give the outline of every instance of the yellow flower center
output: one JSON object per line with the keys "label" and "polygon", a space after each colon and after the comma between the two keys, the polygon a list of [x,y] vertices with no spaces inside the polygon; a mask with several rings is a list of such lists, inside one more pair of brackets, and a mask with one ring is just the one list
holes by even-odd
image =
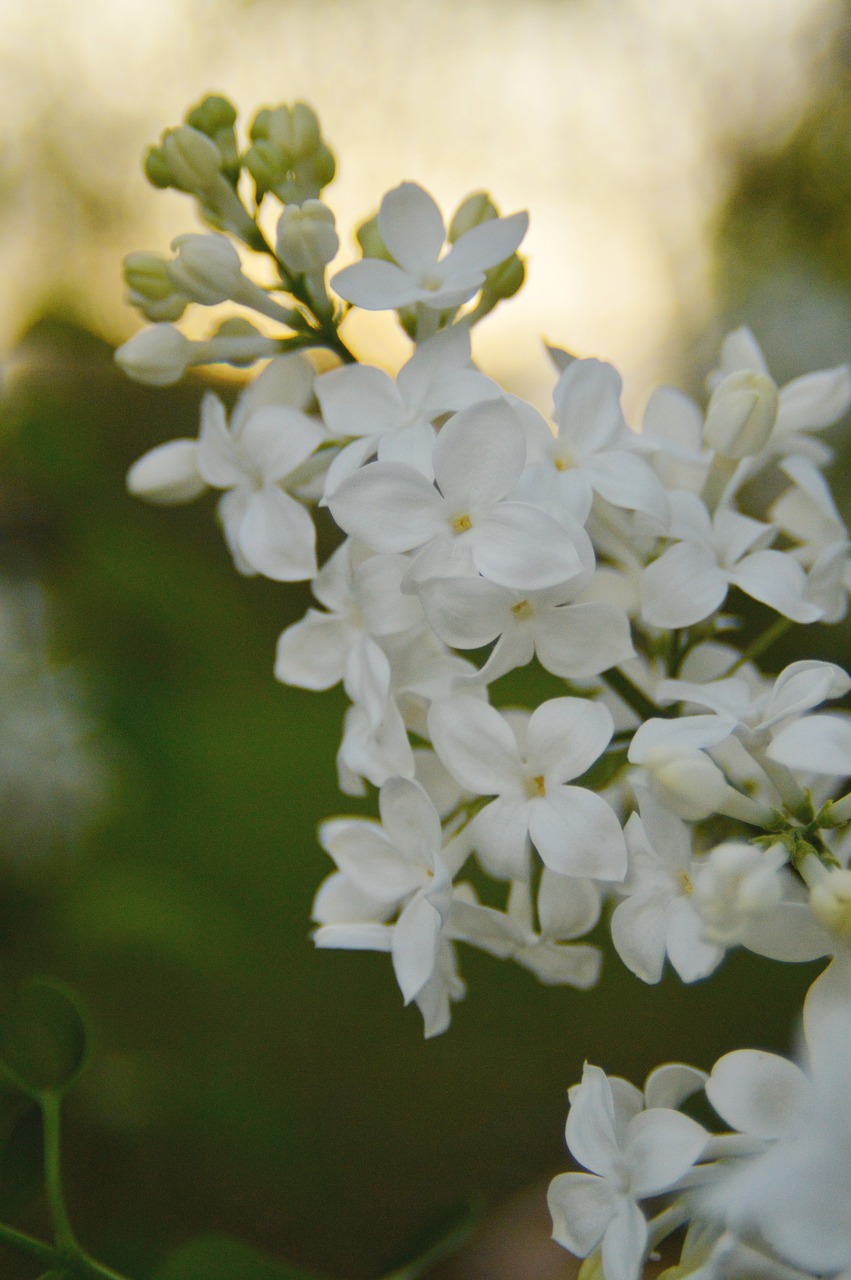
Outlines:
{"label": "yellow flower center", "polygon": [[463,514],[456,517],[452,522],[452,527],[455,533],[459,534],[469,530],[472,526],[472,521],[469,514]]}

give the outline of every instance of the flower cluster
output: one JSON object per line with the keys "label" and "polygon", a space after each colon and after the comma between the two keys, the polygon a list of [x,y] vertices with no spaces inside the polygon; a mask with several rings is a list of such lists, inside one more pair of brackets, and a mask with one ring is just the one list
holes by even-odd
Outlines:
{"label": "flower cluster", "polygon": [[[811,1075],[780,1059],[746,1050],[726,1055],[709,1076],[672,1064],[654,1071],[643,1093],[589,1065],[571,1097],[567,1145],[589,1173],[565,1173],[550,1188],[556,1239],[575,1254],[597,1258],[605,1280],[634,1280],[649,1252],[674,1228],[691,1221],[677,1277],[851,1275],[851,1094],[841,1067],[851,1050],[851,798],[840,791],[851,770],[851,720],[819,708],[851,690],[849,675],[829,661],[796,661],[775,675],[757,663],[783,629],[845,617],[851,580],[848,535],[822,473],[832,454],[817,434],[851,406],[851,372],[846,365],[776,385],[753,334],[741,328],[725,338],[704,407],[669,387],[655,392],[636,431],[621,410],[621,379],[611,364],[554,351],[553,412],[549,420],[474,367],[471,329],[521,282],[525,213],[502,217],[486,195],[468,196],[447,228],[434,199],[410,181],[389,192],[358,234],[364,257],[325,280],[338,245],[332,212],[317,198],[334,165],[312,112],[302,104],[259,113],[240,157],[230,114],[212,98],[166,137],[147,165],[155,181],[191,192],[218,232],[178,238],[173,261],[137,254],[127,262],[132,301],[155,323],[117,353],[130,375],[167,384],[193,364],[271,358],[228,415],[216,395],[205,394],[198,437],[159,445],[131,468],[129,489],[153,502],[179,502],[219,489],[219,516],[238,571],[311,584],[317,605],[279,637],[274,669],[278,680],[317,691],[342,683],[349,700],[337,760],[341,790],[352,796],[377,792],[378,818],[335,817],[319,830],[334,869],[314,901],[317,946],[388,951],[404,1001],[419,1006],[428,1037],[445,1031],[464,989],[456,952],[461,942],[524,965],[543,981],[587,988],[597,981],[602,953],[584,938],[605,917],[617,955],[645,983],[659,982],[667,959],[684,983],[709,976],[734,946],[786,963],[832,957],[805,1002]],[[396,313],[414,348],[396,377],[356,361],[340,334],[347,305]],[[186,305],[230,301],[261,313],[266,328],[231,319],[205,342],[190,342],[172,324]],[[677,1107],[701,1088],[735,1135],[712,1136]],[[738,645],[742,593],[777,615],[762,637]],[[338,548],[319,568],[312,509],[326,507],[340,532]],[[275,268],[272,286],[253,284],[225,231]],[[325,346],[339,363],[319,374],[302,351]],[[282,202],[274,238],[263,233],[270,195]],[[638,1202],[663,1196],[669,1201],[648,1224]],[[240,173],[255,179],[254,202],[240,196]],[[498,682],[512,672],[510,706]]]}

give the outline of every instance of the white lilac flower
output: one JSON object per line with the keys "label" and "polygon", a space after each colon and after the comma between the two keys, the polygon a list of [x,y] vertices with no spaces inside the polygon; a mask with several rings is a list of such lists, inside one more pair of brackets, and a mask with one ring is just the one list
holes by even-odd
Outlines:
{"label": "white lilac flower", "polygon": [[[782,764],[798,772],[843,772],[825,767],[827,755],[823,748],[822,731],[808,727],[810,719],[822,720],[826,717],[807,717],[806,713],[826,700],[843,696],[851,687],[851,680],[843,669],[835,664],[811,660],[802,660],[788,665],[771,684],[752,668],[743,669],[739,674],[701,683],[684,680],[664,680],[657,685],[656,696],[660,702],[679,701],[708,709],[715,713],[719,727],[725,726],[771,780],[783,799],[795,805],[804,798],[795,778],[777,766]],[[847,764],[851,771],[851,752],[849,748]],[[780,757],[774,749],[775,740],[779,743]]]}
{"label": "white lilac flower", "polygon": [[712,615],[723,603],[731,585],[794,621],[806,623],[819,619],[822,610],[806,599],[806,579],[803,569],[792,556],[780,551],[767,549],[776,536],[775,528],[723,507],[712,517],[697,495],[680,492],[669,495],[674,517],[670,536],[677,540],[644,570],[641,581],[642,611],[644,619],[652,625],[667,628],[688,627]]}
{"label": "white lilac flower", "polygon": [[[318,947],[384,950],[390,951],[396,977],[406,1005],[421,996],[444,961],[441,944],[443,928],[451,903],[451,871],[442,858],[442,825],[432,803],[417,782],[394,776],[383,785],[379,794],[380,824],[364,819],[339,819],[322,824],[319,839],[345,879],[333,879],[333,887],[318,897],[313,916],[321,920],[313,938]],[[343,919],[349,904],[349,919]]]}
{"label": "white lilac flower", "polygon": [[606,801],[586,788],[566,785],[584,773],[605,750],[614,729],[607,709],[581,698],[557,698],[540,705],[528,720],[509,720],[492,707],[467,695],[456,695],[453,699],[433,704],[427,723],[432,743],[443,763],[460,784],[475,795],[495,797],[473,818],[468,835],[485,867],[499,878],[526,879],[532,841],[545,865],[562,875],[620,881],[626,871],[627,853],[619,821]]}
{"label": "white lilac flower", "polygon": [[612,940],[619,955],[628,968],[646,982],[655,983],[661,979],[666,955],[683,981],[692,982],[711,973],[724,957],[724,947],[704,940],[704,921],[693,900],[696,859],[692,856],[692,837],[690,829],[645,793],[640,798],[640,814],[633,813],[626,824],[625,834],[629,858],[627,877],[616,891],[624,897],[616,906],[611,917]]}
{"label": "white lilac flower", "polygon": [[526,212],[487,220],[460,235],[445,257],[441,256],[447,234],[440,210],[428,192],[408,181],[384,195],[378,214],[378,231],[394,262],[367,257],[333,276],[331,285],[342,298],[366,310],[391,310],[418,303],[435,310],[454,309],[474,296],[484,283],[486,271],[513,256],[525,234],[529,220]]}
{"label": "white lilac flower", "polygon": [[363,668],[358,700],[346,714],[338,764],[347,782],[344,788],[351,794],[362,793],[356,779],[362,777],[378,787],[394,773],[413,778],[415,761],[407,730],[426,736],[426,711],[431,702],[451,697],[460,679],[467,681],[474,670],[469,662],[449,653],[428,628],[411,634],[386,635],[371,653],[372,660]]}
{"label": "white lilac flower", "polygon": [[591,359],[572,361],[563,372],[554,390],[554,416],[558,428],[555,437],[543,418],[525,412],[524,421],[529,449],[529,466],[516,495],[530,501],[532,492],[547,510],[556,505],[583,521],[587,516],[595,494],[615,507],[641,512],[652,523],[655,533],[667,533],[670,517],[667,494],[662,483],[639,453],[620,407],[621,378],[611,365]]}
{"label": "white lilac flower", "polygon": [[705,1211],[722,1219],[739,1236],[755,1232],[787,1262],[819,1275],[845,1274],[851,1266],[851,1089],[847,1067],[851,1056],[851,1014],[847,1005],[808,1031],[808,1062],[806,1071],[775,1055],[746,1049],[724,1056],[714,1068],[707,1087],[708,1097],[722,1118],[738,1130],[763,1141],[764,1152],[732,1163],[724,1179],[705,1193]]}
{"label": "white lilac flower", "polygon": [[305,464],[326,435],[320,423],[303,412],[312,395],[313,369],[302,356],[278,356],[239,397],[228,428],[224,406],[211,392],[204,397],[199,440],[173,440],[148,452],[131,467],[127,480],[129,491],[152,502],[167,504],[189,501],[209,487],[227,490],[218,504],[225,534],[238,569],[246,574],[259,572],[277,580],[294,581],[312,577],[316,572],[315,533],[312,519],[304,507],[285,490],[300,485]]}
{"label": "white lilac flower", "polygon": [[226,490],[219,504],[219,513],[227,540],[238,569],[246,573],[261,573],[278,581],[299,581],[316,575],[315,528],[308,510],[286,490],[298,484],[299,470],[326,437],[321,424],[300,411],[285,405],[267,405],[249,412],[235,413],[229,430],[224,407],[216,395],[208,392],[203,399],[198,461],[199,470],[209,486]]}
{"label": "white lilac flower", "polygon": [[[593,676],[634,656],[628,618],[623,610],[608,602],[576,602],[584,586],[584,580],[540,591],[503,588],[482,578],[453,578],[435,577],[416,584],[427,620],[439,637],[456,649],[478,648],[496,640],[496,645],[476,678],[487,684],[514,668],[527,665],[536,654],[544,669],[569,680]],[[581,554],[583,532],[577,525],[573,535]]]}
{"label": "white lilac flower", "polygon": [[359,550],[347,539],[328,560],[312,583],[312,592],[328,612],[309,609],[305,617],[282,632],[276,648],[275,675],[280,681],[305,688],[324,691],[342,680],[348,696],[354,701],[365,700],[370,680],[363,675],[368,665],[387,660],[374,654],[379,638],[423,627],[424,619],[417,597],[401,592],[401,582],[409,564],[404,557],[379,555]]}
{"label": "white lilac flower", "polygon": [[447,925],[449,935],[501,958],[511,958],[535,974],[546,985],[566,984],[583,990],[594,986],[598,980],[602,957],[598,947],[573,941],[591,930],[599,919],[601,900],[600,888],[591,880],[562,876],[544,866],[536,900],[539,929],[535,928],[530,885],[516,880],[511,885],[506,912],[480,905],[470,885],[461,885],[456,888]]}
{"label": "white lilac flower", "polygon": [[395,381],[382,370],[366,365],[346,365],[321,375],[316,382],[316,393],[328,431],[337,440],[354,437],[333,459],[326,478],[326,496],[377,452],[378,460],[407,463],[433,480],[434,421],[441,416],[502,395],[497,385],[470,365],[470,330],[459,325],[441,332],[418,346],[410,360],[401,368]]}
{"label": "white lilac flower", "polygon": [[571,1154],[589,1173],[561,1173],[550,1183],[548,1202],[553,1221],[553,1239],[577,1256],[586,1257],[601,1245],[604,1280],[637,1280],[648,1248],[648,1226],[638,1202],[672,1189],[703,1155],[709,1136],[699,1124],[669,1106],[645,1106],[646,1099],[636,1087],[617,1077],[609,1078],[600,1068],[586,1064],[581,1083],[569,1090],[570,1106],[566,1128],[566,1141]]}
{"label": "white lilac flower", "polygon": [[551,587],[574,578],[583,568],[572,534],[565,526],[528,503],[504,500],[523,472],[527,453],[523,432],[510,406],[495,400],[460,411],[441,428],[433,452],[436,486],[417,469],[401,463],[371,463],[345,480],[327,499],[332,515],[343,530],[377,551],[395,553],[427,549],[445,572],[477,573],[500,585],[530,589]]}

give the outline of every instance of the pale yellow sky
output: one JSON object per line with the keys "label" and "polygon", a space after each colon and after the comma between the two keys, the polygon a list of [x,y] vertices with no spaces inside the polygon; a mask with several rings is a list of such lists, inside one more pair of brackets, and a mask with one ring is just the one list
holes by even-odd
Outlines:
{"label": "pale yellow sky", "polygon": [[[582,353],[611,357],[624,369],[632,402],[672,369],[712,314],[710,218],[730,179],[730,155],[781,138],[794,126],[839,20],[835,0],[453,0],[13,0],[0,0],[0,85],[5,139],[0,156],[0,344],[7,345],[38,302],[63,290],[104,333],[125,338],[138,323],[121,302],[120,259],[133,248],[166,249],[172,236],[197,228],[189,201],[173,193],[155,193],[141,177],[140,158],[148,144],[209,89],[229,94],[248,120],[258,106],[304,98],[316,108],[339,161],[339,178],[325,193],[336,214],[343,244],[338,266],[354,257],[351,230],[400,179],[413,179],[430,188],[448,215],[469,190],[486,187],[504,212],[529,208],[528,284],[478,332],[477,356],[518,390],[532,393],[548,379],[539,337]],[[407,349],[385,316],[369,322],[355,343],[367,356],[386,347],[391,363]]]}

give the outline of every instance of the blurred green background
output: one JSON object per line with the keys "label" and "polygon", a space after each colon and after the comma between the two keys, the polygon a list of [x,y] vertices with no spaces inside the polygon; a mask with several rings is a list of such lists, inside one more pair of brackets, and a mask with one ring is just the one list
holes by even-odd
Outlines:
{"label": "blurred green background", "polygon": [[[470,990],[446,1036],[424,1043],[417,1010],[403,1011],[386,956],[314,951],[309,938],[310,900],[330,866],[314,837],[320,819],[358,808],[337,791],[334,763],[345,699],[282,688],[271,678],[275,639],[308,605],[309,591],[236,576],[212,518],[212,500],[173,510],[145,508],[124,493],[126,467],[154,443],[195,432],[202,380],[163,392],[128,384],[112,366],[110,342],[126,335],[93,265],[120,275],[120,253],[144,245],[141,212],[162,199],[139,183],[129,206],[91,203],[120,185],[109,155],[87,152],[87,166],[73,168],[79,138],[51,151],[33,120],[6,147],[6,264],[22,202],[15,166],[28,153],[33,191],[50,190],[51,207],[79,210],[71,239],[39,200],[30,207],[51,271],[27,276],[10,306],[2,434],[0,518],[5,582],[40,582],[46,603],[26,606],[35,648],[45,642],[50,666],[73,665],[93,732],[83,735],[106,799],[82,833],[20,836],[0,810],[0,990],[35,972],[56,974],[77,988],[93,1012],[94,1061],[68,1102],[66,1167],[71,1215],[94,1255],[139,1278],[190,1235],[216,1229],[340,1279],[374,1276],[424,1217],[449,1202],[478,1192],[493,1206],[564,1166],[565,1092],[588,1059],[637,1080],[662,1059],[687,1060],[704,1067],[732,1046],[790,1047],[796,1008],[817,967],[783,968],[735,954],[712,981],[687,989],[674,979],[647,989],[610,956],[595,993],[542,988],[525,971],[466,951],[461,962]],[[751,322],[778,380],[847,359],[851,332],[851,185],[848,8],[841,4],[767,6],[790,44],[761,50],[778,72],[796,55],[796,96],[780,100],[769,126],[757,115],[694,147],[692,165],[726,175],[686,203],[677,253],[647,296],[654,323],[612,318],[621,280],[628,303],[647,277],[628,278],[629,234],[611,248],[609,292],[583,312],[591,286],[579,279],[552,340],[621,360],[632,405],[661,371],[697,392],[725,329]],[[687,59],[710,7],[695,5],[694,34],[670,6],[541,3],[522,7],[533,32],[505,65],[524,85],[531,117],[546,120],[547,103],[534,98],[525,58],[544,57],[548,40],[569,67],[567,36],[598,37],[601,60],[616,38],[627,61],[609,63],[574,154],[590,154],[605,102],[631,113],[618,68],[658,86],[660,50],[679,50],[683,102],[702,89],[705,112],[730,76],[759,78],[750,64],[719,65],[703,83]],[[125,142],[142,116],[151,140],[222,74],[222,63],[203,64],[221,34],[289,18],[303,35],[338,6],[237,4],[201,6],[213,22],[175,108],[127,106]],[[45,1228],[37,1181],[26,1173],[27,1135],[18,1132],[0,1160],[0,1217],[39,1233]],[[441,129],[381,152],[395,180],[441,170]],[[848,628],[812,628],[777,652],[777,667],[803,652],[851,663]],[[431,10],[430,41],[453,43],[449,8],[413,3],[394,12],[394,41],[415,40]],[[534,345],[508,303],[484,362],[498,377],[505,345]],[[26,68],[23,9],[3,13],[6,65]],[[655,208],[614,163],[607,179],[648,226]],[[292,78],[332,80],[317,30]],[[517,22],[520,5],[476,4],[483,31]],[[549,154],[559,156],[578,107],[550,118]],[[753,28],[761,5],[746,19],[731,9],[715,56],[735,45],[737,19]],[[481,114],[502,121],[503,88],[491,75]],[[414,50],[406,71],[416,90],[431,83]],[[34,1270],[3,1254],[1,1275],[26,1280]],[[148,55],[161,76],[170,65],[165,37]],[[529,272],[547,284],[546,235]],[[84,239],[91,278],[81,282],[73,247]],[[170,233],[195,228],[188,202],[180,206]],[[385,335],[364,331],[360,351],[381,350]],[[119,175],[136,171],[139,148],[119,160]],[[533,228],[542,173],[530,175]],[[366,214],[384,189],[376,185],[353,215]],[[535,388],[509,363],[509,380],[533,394]],[[561,154],[558,179],[570,188],[569,157]],[[280,77],[279,100],[303,92]],[[599,349],[609,315],[614,351]],[[404,70],[387,64],[386,82],[398,86]],[[648,116],[650,152],[662,123]],[[355,4],[362,21],[385,10]],[[606,268],[608,244],[591,245]],[[609,189],[599,179],[588,208]],[[95,107],[87,136],[98,145]],[[320,90],[309,95],[325,118]],[[340,147],[347,171],[358,162]]]}

